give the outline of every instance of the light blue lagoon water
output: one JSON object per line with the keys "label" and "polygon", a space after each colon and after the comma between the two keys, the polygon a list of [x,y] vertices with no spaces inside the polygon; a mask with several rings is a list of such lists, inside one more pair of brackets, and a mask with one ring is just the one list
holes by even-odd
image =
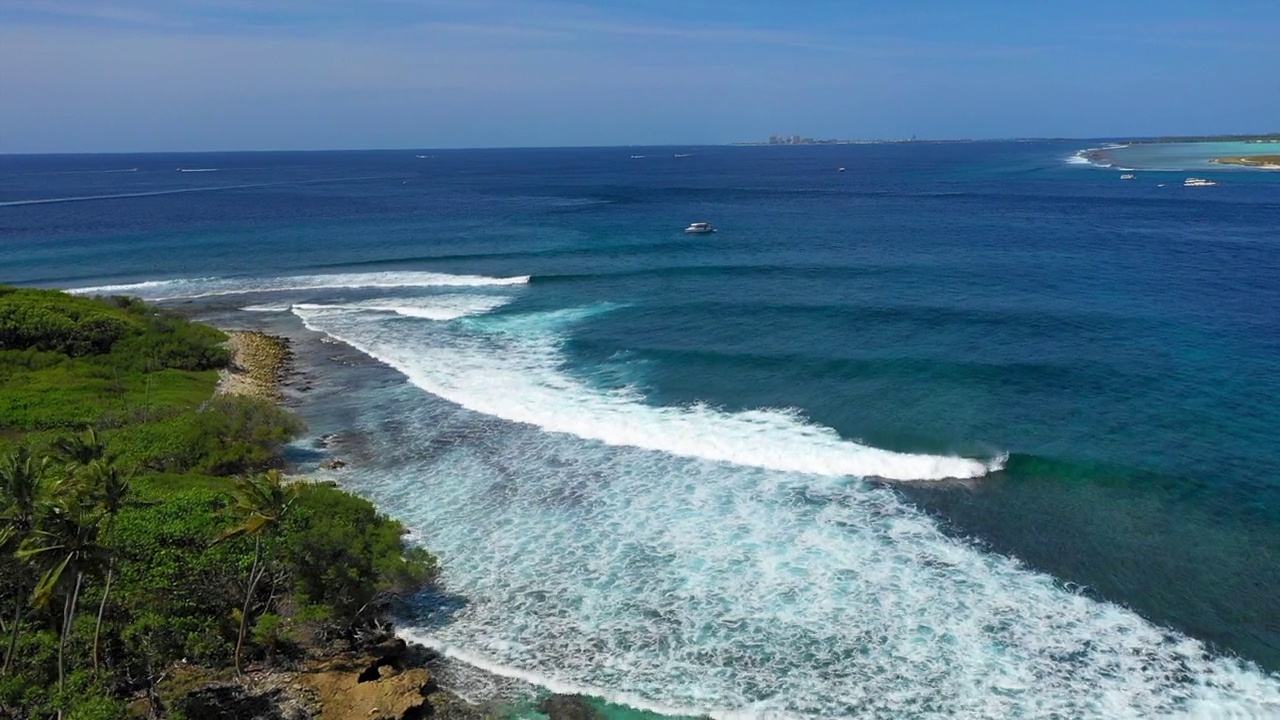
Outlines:
{"label": "light blue lagoon water", "polygon": [[[1219,168],[1217,188],[1189,188],[1065,161],[1088,143],[1031,142],[775,148],[735,147],[40,157],[0,157],[0,281],[149,297],[235,325],[268,327],[295,337],[306,380],[292,401],[317,437],[338,432],[327,451],[352,462],[334,478],[399,518],[444,559],[445,586],[409,612],[405,633],[463,660],[554,689],[584,691],[654,709],[730,717],[1280,717],[1280,484],[1275,471],[1280,420],[1280,174]],[[684,236],[690,221],[715,222],[716,235]]]}
{"label": "light blue lagoon water", "polygon": [[[1239,172],[1241,168],[1213,163],[1215,158],[1280,154],[1280,142],[1234,142],[1149,143],[1118,146],[1106,146],[1086,153],[1096,164],[1117,169],[1174,172],[1197,172],[1223,170]],[[1260,168],[1246,168],[1253,171],[1273,172],[1273,170]],[[1084,155],[1076,156],[1084,160]]]}

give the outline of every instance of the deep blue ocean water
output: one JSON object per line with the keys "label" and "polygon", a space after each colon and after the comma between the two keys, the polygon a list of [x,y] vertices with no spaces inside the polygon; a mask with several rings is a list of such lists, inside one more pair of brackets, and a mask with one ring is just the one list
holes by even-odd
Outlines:
{"label": "deep blue ocean water", "polygon": [[[449,598],[424,598],[410,634],[471,662],[553,687],[585,690],[656,708],[786,717],[1136,717],[1237,708],[1243,716],[1280,716],[1280,440],[1280,173],[1208,166],[1183,146],[1112,151],[1138,177],[1070,161],[1086,141],[797,147],[731,147],[0,157],[0,282],[127,293],[215,312],[223,323],[309,329],[351,347],[341,361],[314,363],[329,383],[296,402],[316,433],[351,431],[356,464],[337,479],[372,498],[444,557]],[[1219,187],[1184,188],[1183,177],[1212,173]],[[713,221],[716,235],[683,235],[690,221]]]}

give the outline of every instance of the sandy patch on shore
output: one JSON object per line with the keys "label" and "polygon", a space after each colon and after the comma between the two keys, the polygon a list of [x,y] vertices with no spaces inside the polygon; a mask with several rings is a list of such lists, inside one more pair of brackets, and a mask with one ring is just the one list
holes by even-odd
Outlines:
{"label": "sandy patch on shore", "polygon": [[285,338],[257,331],[228,331],[229,338],[225,345],[232,355],[231,364],[222,371],[214,395],[244,395],[278,402],[283,397],[279,386],[292,354]]}

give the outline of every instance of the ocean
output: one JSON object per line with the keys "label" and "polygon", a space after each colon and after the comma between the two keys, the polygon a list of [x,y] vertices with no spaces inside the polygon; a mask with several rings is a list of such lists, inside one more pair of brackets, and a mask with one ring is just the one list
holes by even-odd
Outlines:
{"label": "ocean", "polygon": [[[305,381],[289,393],[311,430],[293,448],[299,464],[373,500],[443,558],[444,584],[405,613],[403,634],[468,664],[558,691],[583,692],[654,712],[734,718],[971,718],[1280,717],[1280,232],[1280,173],[1210,165],[1203,149],[1173,145],[1107,149],[1106,163],[1079,154],[1101,140],[787,147],[695,147],[0,157],[0,282],[139,296],[189,310],[225,326],[264,328],[293,337]],[[713,222],[716,234],[684,235],[692,221]],[[1189,174],[1216,179],[1216,187],[1182,187]],[[338,472],[316,469],[325,456],[350,463]]]}

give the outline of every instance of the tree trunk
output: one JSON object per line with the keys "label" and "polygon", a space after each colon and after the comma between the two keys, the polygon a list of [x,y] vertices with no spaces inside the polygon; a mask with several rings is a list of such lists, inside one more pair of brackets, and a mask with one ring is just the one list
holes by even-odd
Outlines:
{"label": "tree trunk", "polygon": [[252,566],[240,623],[237,643],[235,651],[235,667],[238,675],[242,673],[242,666],[241,661],[242,649],[246,633],[250,602],[258,577],[258,569],[261,553],[261,536],[257,535],[255,539],[255,548],[254,561]]}
{"label": "tree trunk", "polygon": [[59,707],[57,715],[58,720],[62,720],[65,703],[65,682],[64,659],[66,639],[71,630],[83,576],[83,572],[78,572],[76,578],[73,594],[69,597],[64,619],[64,625],[59,644],[58,661],[59,689]]}
{"label": "tree trunk", "polygon": [[99,662],[99,638],[105,607],[110,589],[113,576],[114,562],[114,556],[110,562],[100,605],[97,615],[94,633],[92,654],[93,662],[93,667],[97,670]]}
{"label": "tree trunk", "polygon": [[25,606],[24,597],[24,593],[20,592],[16,594],[14,615],[9,644],[6,653],[2,671],[0,671],[0,675],[7,675],[11,665],[12,657],[15,651],[19,633],[23,607]]}

